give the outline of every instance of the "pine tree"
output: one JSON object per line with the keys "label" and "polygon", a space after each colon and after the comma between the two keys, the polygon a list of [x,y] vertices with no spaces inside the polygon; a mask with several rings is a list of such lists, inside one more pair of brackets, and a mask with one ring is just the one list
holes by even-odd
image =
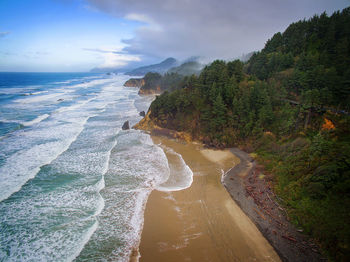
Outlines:
{"label": "pine tree", "polygon": [[226,116],[227,110],[222,98],[220,94],[216,97],[216,98],[213,105],[212,113],[212,117],[211,121],[214,131],[221,131],[224,126],[226,122]]}

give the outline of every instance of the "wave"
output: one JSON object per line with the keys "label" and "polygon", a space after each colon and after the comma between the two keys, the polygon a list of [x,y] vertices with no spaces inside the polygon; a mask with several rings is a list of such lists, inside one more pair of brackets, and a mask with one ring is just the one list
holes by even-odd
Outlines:
{"label": "wave", "polygon": [[25,98],[19,99],[14,100],[14,102],[18,103],[27,104],[32,103],[36,103],[46,101],[56,101],[58,96],[60,96],[64,94],[65,93],[61,93],[57,92],[59,93],[54,93],[45,95],[35,96],[29,96]]}
{"label": "wave", "polygon": [[39,91],[35,92],[25,93],[22,95],[26,96],[37,95],[45,93],[48,93],[48,91]]}
{"label": "wave", "polygon": [[168,180],[156,187],[157,190],[162,191],[177,191],[185,189],[191,186],[193,179],[193,172],[185,162],[181,155],[176,152],[172,149],[165,146],[162,146],[167,156],[169,164],[170,170],[170,174]]}
{"label": "wave", "polygon": [[[143,224],[143,214],[148,195],[155,186],[164,182],[169,176],[169,168],[164,151],[153,143],[149,136],[137,130],[119,131],[126,117],[133,123],[139,119],[138,112],[131,103],[130,92],[134,92],[136,97],[136,91],[124,90],[121,84],[124,80],[112,79],[99,82],[102,86],[90,91],[84,101],[77,101],[74,105],[61,107],[43,121],[44,116],[25,123],[35,125],[30,128],[23,128],[20,132],[16,132],[5,141],[0,141],[0,158],[5,157],[0,168],[0,208],[2,212],[2,221],[8,221],[11,225],[0,225],[0,256],[9,259],[54,261],[61,260],[84,260],[85,256],[92,260],[111,260],[126,261],[133,247],[138,246]],[[16,191],[20,191],[10,199],[2,202]],[[97,91],[96,95],[91,96],[91,91]],[[110,239],[117,239],[112,245]],[[67,87],[66,90],[76,90]]]}
{"label": "wave", "polygon": [[20,123],[24,126],[29,126],[39,123],[44,120],[50,116],[49,114],[44,114],[39,116],[33,120],[25,122]]}
{"label": "wave", "polygon": [[85,100],[77,102],[77,103],[70,106],[65,107],[61,107],[54,112],[55,113],[60,113],[68,111],[71,111],[79,108],[96,99],[98,97],[95,97]]}
{"label": "wave", "polygon": [[[169,176],[169,166],[164,152],[159,146],[155,145],[149,135],[136,130],[118,132],[116,147],[112,150],[107,173],[105,175],[106,185],[102,193],[106,205],[99,218],[99,226],[95,233],[75,261],[104,260],[109,260],[128,261],[131,253],[133,249],[137,249],[140,240],[144,218],[144,212],[148,196],[155,187],[157,185],[167,180]],[[118,226],[114,223],[118,220]],[[118,254],[117,258],[114,256]]]}
{"label": "wave", "polygon": [[91,229],[89,233],[84,238],[79,247],[73,255],[71,260],[72,260],[76,259],[89,241],[95,232],[98,228],[98,223],[99,223],[97,218],[102,212],[105,206],[105,201],[101,194],[101,189],[102,191],[105,187],[105,174],[107,173],[110,159],[112,150],[116,146],[117,142],[116,138],[110,149],[107,153],[107,157],[105,161],[105,164],[102,171],[101,179],[98,184],[97,189],[97,193],[99,197],[100,201],[93,216],[95,217],[96,221],[96,226]]}
{"label": "wave", "polygon": [[14,123],[21,124],[23,123],[19,120],[12,120],[1,118],[0,117],[0,122],[5,123]]}
{"label": "wave", "polygon": [[[50,164],[55,159],[69,148],[69,147],[77,138],[82,131],[88,118],[85,118],[82,122],[75,124],[68,124],[61,126],[57,126],[55,131],[55,128],[46,130],[32,131],[32,137],[40,136],[46,136],[54,138],[52,132],[60,132],[55,134],[59,140],[57,141],[38,144],[26,149],[21,149],[7,158],[5,164],[0,167],[1,180],[0,187],[0,202],[8,198],[13,194],[19,191],[29,180],[34,178],[42,166]],[[16,140],[19,144],[26,143],[26,137],[21,138],[25,141]],[[57,130],[58,127],[60,131]]]}

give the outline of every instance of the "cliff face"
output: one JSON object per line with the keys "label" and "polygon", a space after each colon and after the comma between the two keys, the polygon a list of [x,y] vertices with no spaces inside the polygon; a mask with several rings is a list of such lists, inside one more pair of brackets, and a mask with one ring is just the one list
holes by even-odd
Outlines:
{"label": "cliff face", "polygon": [[156,86],[151,89],[147,89],[143,88],[143,85],[140,89],[138,93],[140,95],[152,95],[161,94],[162,92],[162,91],[159,85],[157,86]]}
{"label": "cliff face", "polygon": [[124,83],[125,88],[126,87],[141,87],[145,85],[145,80],[142,78],[132,78],[128,80]]}
{"label": "cliff face", "polygon": [[146,115],[140,122],[133,126],[133,128],[141,130],[150,131],[156,126],[155,124],[150,118],[151,111],[149,110]]}
{"label": "cliff face", "polygon": [[157,135],[164,136],[175,139],[179,139],[183,140],[187,142],[192,142],[193,140],[192,136],[188,133],[184,132],[181,132],[165,128],[163,128],[157,125],[157,123],[150,118],[151,112],[151,110],[149,110],[145,117],[138,123],[134,126],[133,127],[133,128],[141,130],[149,131],[152,135]]}

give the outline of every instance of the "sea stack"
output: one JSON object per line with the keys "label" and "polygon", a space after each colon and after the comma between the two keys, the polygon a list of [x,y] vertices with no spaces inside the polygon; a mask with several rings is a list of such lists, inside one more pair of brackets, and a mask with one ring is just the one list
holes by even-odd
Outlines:
{"label": "sea stack", "polygon": [[126,130],[130,129],[129,122],[130,121],[126,121],[126,123],[125,121],[122,127],[122,130]]}

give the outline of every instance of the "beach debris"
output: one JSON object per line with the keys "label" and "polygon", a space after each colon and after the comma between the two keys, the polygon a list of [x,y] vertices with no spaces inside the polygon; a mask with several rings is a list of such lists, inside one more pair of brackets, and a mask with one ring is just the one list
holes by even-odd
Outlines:
{"label": "beach debris", "polygon": [[145,115],[145,111],[141,111],[139,114],[140,116],[145,117],[146,113]]}
{"label": "beach debris", "polygon": [[255,208],[253,208],[254,210],[262,219],[266,220],[265,216]]}
{"label": "beach debris", "polygon": [[290,236],[286,235],[282,235],[282,237],[288,240],[295,242],[298,241],[296,239]]}
{"label": "beach debris", "polygon": [[125,121],[122,127],[122,130],[126,130],[130,129],[129,123],[128,119],[127,121]]}

